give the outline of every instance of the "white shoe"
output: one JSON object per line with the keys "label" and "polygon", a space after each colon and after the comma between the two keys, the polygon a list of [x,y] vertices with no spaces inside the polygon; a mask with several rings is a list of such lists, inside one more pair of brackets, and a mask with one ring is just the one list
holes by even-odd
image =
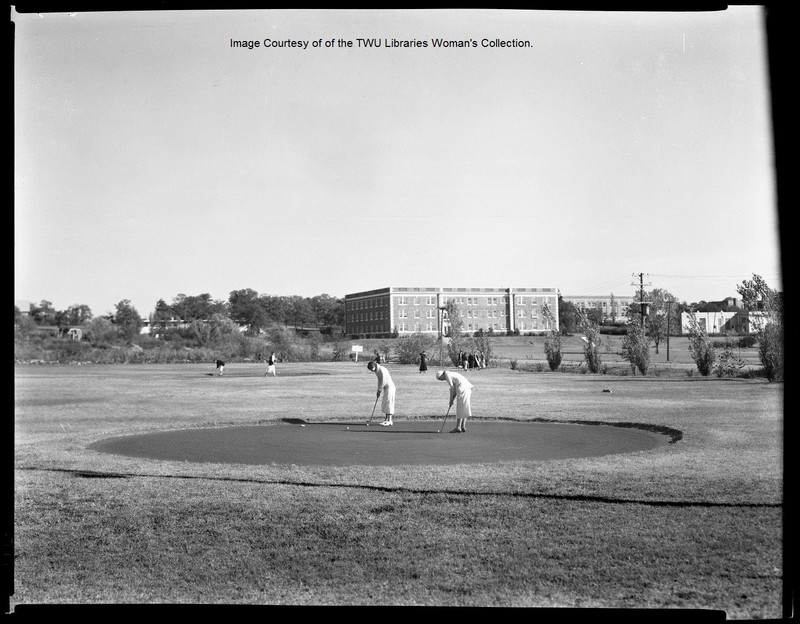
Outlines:
{"label": "white shoe", "polygon": [[384,421],[384,422],[380,424],[383,426],[392,426],[393,424],[392,422]]}

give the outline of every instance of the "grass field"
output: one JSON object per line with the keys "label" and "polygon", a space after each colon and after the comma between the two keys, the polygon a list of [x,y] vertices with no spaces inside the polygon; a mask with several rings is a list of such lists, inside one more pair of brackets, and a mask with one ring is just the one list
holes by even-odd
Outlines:
{"label": "grass field", "polygon": [[[375,378],[361,362],[280,365],[277,379],[265,378],[260,364],[229,364],[224,377],[212,377],[213,365],[19,366],[15,368],[14,590],[10,608],[42,604],[132,604],[380,605],[690,609],[722,610],[731,619],[781,618],[784,599],[783,386],[758,379],[722,379],[680,375],[642,377],[518,372],[503,366],[474,372],[473,423],[467,435],[480,435],[480,421],[505,418],[526,421],[637,423],[680,430],[682,439],[652,451],[585,459],[452,466],[320,467],[274,465],[254,466],[153,461],[96,453],[86,446],[105,437],[166,429],[263,424],[289,417],[313,420],[367,419],[374,404]],[[390,365],[398,388],[397,420],[442,418],[447,406],[446,386],[410,366]]]}

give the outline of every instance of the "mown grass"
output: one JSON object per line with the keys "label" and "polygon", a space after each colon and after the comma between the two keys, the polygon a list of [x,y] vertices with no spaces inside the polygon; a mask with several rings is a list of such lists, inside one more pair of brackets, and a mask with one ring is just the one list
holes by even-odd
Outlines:
{"label": "mown grass", "polygon": [[[509,462],[497,465],[349,467],[215,465],[142,460],[93,452],[86,446],[103,437],[161,429],[263,423],[289,417],[323,421],[367,418],[374,402],[374,377],[359,363],[281,365],[278,379],[264,378],[260,365],[229,365],[225,377],[211,377],[212,365],[17,367],[15,386],[15,582],[12,606],[51,603],[514,606],[724,610],[733,619],[773,618],[781,616],[783,581],[783,388],[760,380],[681,378],[666,379],[525,373],[498,368],[471,373],[475,383],[473,435],[480,435],[481,419],[550,420],[568,422],[638,423],[681,431],[680,440],[653,451],[576,460]],[[398,387],[398,419],[442,418],[447,406],[446,386],[411,367],[392,367]]]}

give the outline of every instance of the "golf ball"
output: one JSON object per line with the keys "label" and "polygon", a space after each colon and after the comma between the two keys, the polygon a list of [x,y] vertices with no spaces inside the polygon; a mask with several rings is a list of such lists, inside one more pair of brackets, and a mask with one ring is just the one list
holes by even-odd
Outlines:
{"label": "golf ball", "polygon": [[347,430],[349,430],[349,427],[346,427]]}
{"label": "golf ball", "polygon": [[302,424],[299,426],[304,427],[305,427],[305,424]]}

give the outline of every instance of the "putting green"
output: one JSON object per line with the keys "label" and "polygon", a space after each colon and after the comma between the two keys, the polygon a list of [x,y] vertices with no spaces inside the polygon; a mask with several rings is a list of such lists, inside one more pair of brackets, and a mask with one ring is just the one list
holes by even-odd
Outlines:
{"label": "putting green", "polygon": [[441,433],[442,421],[401,421],[384,428],[376,419],[369,427],[363,422],[316,422],[287,419],[273,424],[165,431],[111,438],[96,442],[88,447],[99,452],[159,460],[258,465],[287,464],[340,466],[363,465],[440,465],[525,460],[543,461],[557,459],[590,457],[650,450],[669,443],[671,438],[667,435],[630,426],[498,421],[468,421],[466,433],[449,433],[455,423],[450,419]]}

